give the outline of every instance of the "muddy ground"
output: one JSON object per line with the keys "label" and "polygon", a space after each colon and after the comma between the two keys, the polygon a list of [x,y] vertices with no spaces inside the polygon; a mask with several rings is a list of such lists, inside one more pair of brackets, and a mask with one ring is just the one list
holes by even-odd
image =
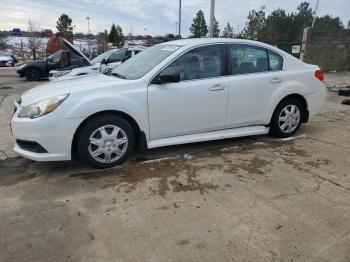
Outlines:
{"label": "muddy ground", "polygon": [[0,261],[263,261],[339,261],[350,262],[350,107],[340,104],[342,100],[334,92],[338,86],[350,84],[350,72],[326,75],[330,89],[325,110],[302,128],[293,139],[280,140],[264,136],[235,139],[164,148],[137,154],[131,161],[120,167],[104,171],[92,170],[76,162],[38,163],[17,157],[11,150],[12,144],[8,124],[11,114],[13,100],[23,91],[29,88],[34,84],[17,79],[13,71],[0,69],[0,151],[3,159],[0,163]]}

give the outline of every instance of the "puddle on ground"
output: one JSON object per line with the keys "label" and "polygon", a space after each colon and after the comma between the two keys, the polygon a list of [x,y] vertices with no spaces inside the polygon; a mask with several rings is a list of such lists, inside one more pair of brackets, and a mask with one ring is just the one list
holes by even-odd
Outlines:
{"label": "puddle on ground", "polygon": [[[198,177],[199,171],[203,168],[196,167],[190,163],[192,160],[181,158],[171,158],[160,161],[147,163],[143,162],[132,162],[125,164],[121,167],[103,171],[81,174],[73,174],[69,176],[84,179],[96,179],[115,175],[118,176],[118,180],[107,183],[103,187],[104,189],[110,187],[116,187],[117,191],[131,192],[135,190],[139,184],[144,184],[148,179],[157,180],[156,186],[151,186],[149,189],[150,193],[165,196],[168,191],[179,192],[197,191],[201,194],[207,193],[211,190],[216,190],[219,186],[212,183],[206,182],[201,182]],[[177,181],[180,176],[184,176],[187,183],[181,183]]]}
{"label": "puddle on ground", "polygon": [[[322,166],[331,164],[330,160],[318,159],[312,162],[312,155],[304,150],[297,147],[295,141],[280,141],[264,139],[263,143],[258,143],[254,140],[223,148],[218,148],[206,149],[189,154],[184,154],[156,159],[139,158],[118,167],[106,170],[95,170],[69,167],[62,171],[54,164],[45,164],[28,161],[20,158],[15,161],[7,161],[0,163],[3,168],[2,172],[6,172],[6,169],[15,171],[20,169],[23,170],[18,178],[10,180],[15,183],[21,177],[28,179],[45,175],[51,177],[58,174],[63,175],[68,173],[69,177],[78,179],[89,180],[102,179],[98,184],[102,189],[111,188],[116,191],[129,192],[136,190],[138,186],[152,180],[148,189],[150,194],[156,194],[164,197],[169,192],[185,192],[196,191],[202,194],[206,194],[212,191],[218,190],[219,185],[208,179],[208,173],[221,172],[226,175],[230,175],[239,181],[244,182],[248,180],[254,180],[258,182],[263,178],[268,176],[273,159],[277,157],[281,158],[289,165],[298,170],[306,172],[313,168],[318,168]],[[5,178],[1,177],[0,184],[12,183]],[[301,158],[308,158],[309,161],[300,163]],[[256,156],[256,150],[260,150],[260,154],[263,158]],[[42,169],[51,171],[46,174],[42,174]],[[266,158],[261,152],[261,150],[266,150]],[[25,173],[24,170],[30,170]],[[56,168],[49,168],[51,166]]]}

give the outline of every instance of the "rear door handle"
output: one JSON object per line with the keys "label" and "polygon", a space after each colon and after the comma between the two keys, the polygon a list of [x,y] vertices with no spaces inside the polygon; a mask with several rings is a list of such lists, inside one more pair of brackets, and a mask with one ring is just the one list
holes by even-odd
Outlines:
{"label": "rear door handle", "polygon": [[209,91],[220,91],[225,90],[225,87],[221,85],[217,84],[209,88]]}
{"label": "rear door handle", "polygon": [[276,84],[277,83],[281,83],[282,81],[282,79],[278,77],[275,77],[271,79],[270,82],[271,83]]}

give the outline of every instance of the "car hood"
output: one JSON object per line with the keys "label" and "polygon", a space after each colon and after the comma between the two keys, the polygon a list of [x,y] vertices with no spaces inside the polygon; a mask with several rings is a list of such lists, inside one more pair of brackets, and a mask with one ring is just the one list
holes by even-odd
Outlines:
{"label": "car hood", "polygon": [[60,38],[61,42],[64,46],[66,49],[70,50],[70,52],[74,53],[78,56],[82,57],[89,65],[93,65],[93,64],[90,59],[89,59],[78,49],[68,41],[66,39],[62,38]]}
{"label": "car hood", "polygon": [[0,56],[0,61],[10,61],[13,59],[11,57],[7,56]]}
{"label": "car hood", "polygon": [[47,98],[52,97],[59,95],[70,93],[70,94],[75,92],[86,91],[92,88],[101,88],[112,85],[117,85],[125,83],[127,80],[122,79],[115,77],[100,74],[98,75],[90,75],[78,76],[74,78],[69,79],[60,81],[55,81],[46,83],[33,88],[27,91],[22,95],[21,100],[21,105],[25,106]]}
{"label": "car hood", "polygon": [[35,60],[37,61],[27,62],[23,64],[25,68],[26,67],[31,66],[37,66],[35,65],[41,66],[44,62],[45,64],[45,60]]}

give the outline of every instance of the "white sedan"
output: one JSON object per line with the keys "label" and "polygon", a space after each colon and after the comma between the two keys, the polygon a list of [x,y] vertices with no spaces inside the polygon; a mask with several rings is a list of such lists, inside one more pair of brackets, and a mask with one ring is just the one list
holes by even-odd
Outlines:
{"label": "white sedan", "polygon": [[34,160],[43,161],[70,160],[75,153],[85,162],[97,168],[107,168],[121,163],[127,159],[137,147],[150,148],[220,139],[254,135],[269,134],[279,137],[289,137],[296,133],[300,126],[321,110],[325,100],[326,90],[323,80],[323,74],[318,66],[306,64],[281,50],[260,42],[219,38],[221,39],[189,39],[163,43],[147,49],[114,69],[111,75],[100,74],[44,84],[24,93],[16,105],[16,110],[12,119],[12,129],[15,142],[14,151],[23,156]]}

